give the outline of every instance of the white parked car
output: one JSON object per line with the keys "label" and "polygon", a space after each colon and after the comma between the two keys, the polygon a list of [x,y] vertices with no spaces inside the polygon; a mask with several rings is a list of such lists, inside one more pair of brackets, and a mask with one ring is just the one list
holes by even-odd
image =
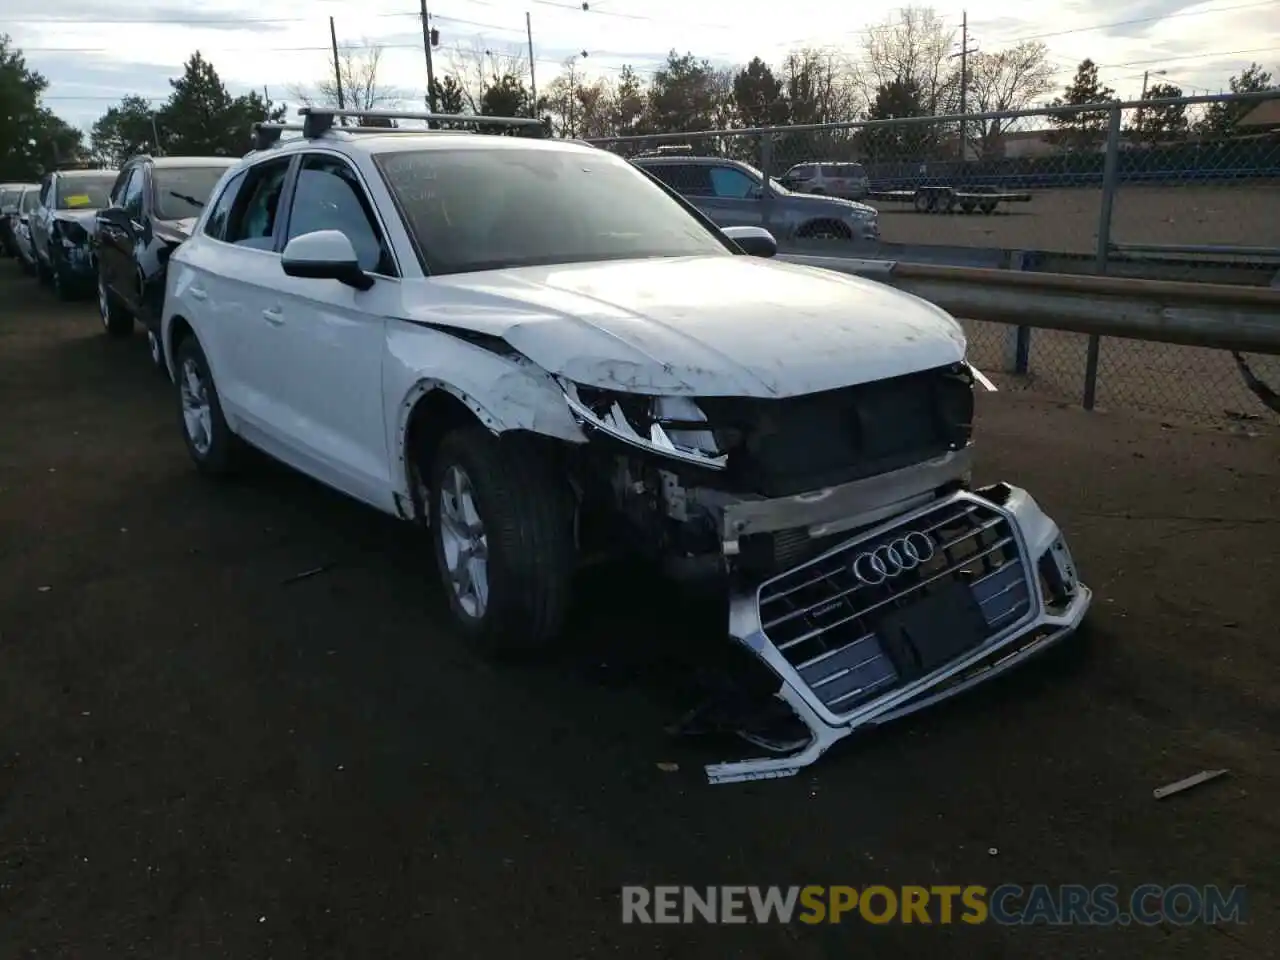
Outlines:
{"label": "white parked car", "polygon": [[684,576],[708,572],[728,586],[727,632],[765,682],[768,703],[787,705],[788,729],[744,732],[770,756],[707,767],[712,782],[793,774],[852,730],[906,714],[999,673],[1075,630],[1090,603],[1058,528],[1023,489],[970,486],[974,378],[959,325],[938,307],[875,282],[769,259],[776,247],[758,227],[719,230],[678,196],[618,157],[586,145],[531,137],[330,128],[335,112],[305,112],[307,131],[293,140],[266,126],[258,135],[278,140],[231,167],[169,267],[161,335],[178,389],[185,442],[200,471],[223,475],[249,444],[360,501],[428,529],[453,614],[463,634],[500,648],[536,648],[557,636],[579,558],[609,545],[642,550]]}

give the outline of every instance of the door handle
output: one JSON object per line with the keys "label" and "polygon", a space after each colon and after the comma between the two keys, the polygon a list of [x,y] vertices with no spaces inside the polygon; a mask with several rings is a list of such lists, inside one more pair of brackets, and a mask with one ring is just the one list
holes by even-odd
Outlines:
{"label": "door handle", "polygon": [[197,301],[202,301],[207,299],[207,293],[203,288],[197,287],[191,287],[189,290],[190,296]]}
{"label": "door handle", "polygon": [[271,308],[263,311],[262,315],[265,320],[276,326],[282,325],[284,321],[283,312],[278,308]]}

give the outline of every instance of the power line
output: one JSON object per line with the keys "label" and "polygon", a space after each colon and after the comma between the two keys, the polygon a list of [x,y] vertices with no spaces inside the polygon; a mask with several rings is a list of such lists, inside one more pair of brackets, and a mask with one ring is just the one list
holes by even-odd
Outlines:
{"label": "power line", "polygon": [[[1098,64],[1099,69],[1119,69],[1165,63],[1268,52],[1274,52],[1280,48],[1258,48],[1249,50],[1221,51],[1178,57],[1168,57],[1155,60],[1142,60],[1123,63]],[[56,101],[106,101],[117,102],[125,96],[136,96],[150,101],[167,99],[171,94],[148,96],[133,94],[122,94],[118,96],[94,95],[62,95],[42,96],[41,100]],[[619,72],[629,66],[638,75],[651,75],[661,68],[648,69],[638,68],[631,64],[619,65],[597,64],[593,65],[597,69]],[[535,64],[551,66],[563,66],[563,60],[536,57]],[[331,48],[324,46],[303,49],[328,52]],[[418,45],[403,44],[396,47],[419,49]],[[281,52],[277,49],[263,49],[263,52]],[[408,95],[402,99],[412,99]]]}
{"label": "power line", "polygon": [[1253,2],[1231,6],[1201,10],[1195,10],[1103,23],[1057,31],[1016,37],[1001,41],[1002,44],[1011,44],[1070,35],[1114,27],[1156,22],[1179,17],[1196,16],[1267,6],[1274,6],[1275,0],[1261,0],[1261,2]]}

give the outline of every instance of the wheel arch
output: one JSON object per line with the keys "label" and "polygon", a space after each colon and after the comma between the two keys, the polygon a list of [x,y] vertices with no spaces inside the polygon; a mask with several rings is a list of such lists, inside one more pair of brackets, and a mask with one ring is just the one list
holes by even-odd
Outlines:
{"label": "wheel arch", "polygon": [[190,321],[180,314],[176,313],[161,324],[161,340],[165,363],[171,380],[176,380],[175,359],[179,344],[188,337],[194,337],[199,345],[211,367],[210,374],[216,377],[216,373],[212,368],[213,362]]}
{"label": "wheel arch", "polygon": [[445,436],[451,431],[470,424],[481,425],[494,434],[521,432],[570,443],[587,442],[561,397],[538,397],[544,403],[559,401],[559,416],[549,415],[527,402],[518,402],[515,396],[501,396],[501,403],[484,404],[467,390],[436,377],[422,377],[413,384],[399,405],[395,431],[396,468],[407,496],[397,496],[398,511],[406,520],[424,517],[424,507],[420,495],[423,484],[421,472]]}

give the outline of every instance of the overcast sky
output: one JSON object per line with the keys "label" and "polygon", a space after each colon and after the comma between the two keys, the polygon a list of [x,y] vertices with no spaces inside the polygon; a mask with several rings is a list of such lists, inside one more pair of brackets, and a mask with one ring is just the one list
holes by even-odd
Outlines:
{"label": "overcast sky", "polygon": [[[339,45],[371,41],[385,45],[383,80],[416,106],[423,99],[425,72],[416,0],[280,0],[270,5],[241,0],[3,0],[0,27],[26,52],[28,63],[51,80],[46,103],[70,122],[87,128],[101,112],[125,94],[140,94],[162,102],[187,55],[199,48],[235,94],[266,87],[273,99],[291,101],[290,89],[313,85],[330,70],[328,15],[335,18]],[[525,52],[525,11],[531,13],[538,85],[553,79],[565,58],[586,51],[585,69],[610,77],[626,62],[647,76],[674,46],[725,65],[742,63],[757,55],[777,64],[791,48],[807,45],[838,47],[857,60],[869,26],[882,21],[900,5],[887,0],[851,3],[828,0],[593,0],[585,13],[579,0],[428,0],[432,20],[442,34],[436,69],[447,68],[447,47],[458,43],[508,53]],[[1103,79],[1123,95],[1138,96],[1144,70],[1163,71],[1188,92],[1215,92],[1253,59],[1280,74],[1280,0],[1140,1],[1124,5],[1093,0],[1023,3],[971,0],[967,4],[939,2],[933,8],[958,28],[967,8],[973,46],[990,52],[1027,37],[1044,39],[1064,84],[1081,58],[1090,57],[1103,66]]]}

